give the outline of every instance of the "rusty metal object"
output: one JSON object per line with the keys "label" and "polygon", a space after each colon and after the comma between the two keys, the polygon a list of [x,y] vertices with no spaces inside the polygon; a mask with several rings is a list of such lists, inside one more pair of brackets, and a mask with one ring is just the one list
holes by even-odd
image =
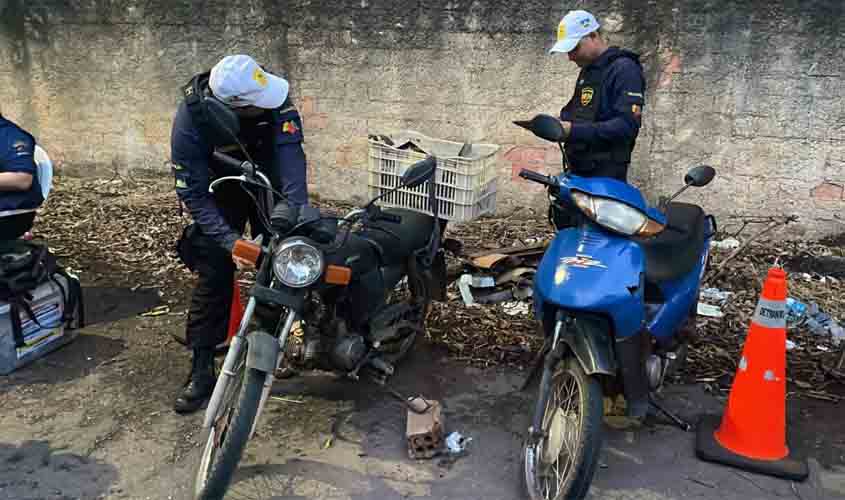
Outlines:
{"label": "rusty metal object", "polygon": [[409,402],[413,405],[424,409],[426,402],[430,405],[429,409],[423,413],[417,413],[408,408],[407,413],[407,420],[406,435],[409,457],[413,459],[432,458],[442,451],[444,444],[444,432],[443,417],[439,401],[426,400],[418,397]]}

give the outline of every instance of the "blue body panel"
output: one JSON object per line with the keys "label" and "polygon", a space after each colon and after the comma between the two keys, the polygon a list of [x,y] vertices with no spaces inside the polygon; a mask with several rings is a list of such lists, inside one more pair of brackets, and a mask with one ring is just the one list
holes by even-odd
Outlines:
{"label": "blue body panel", "polygon": [[[657,284],[667,302],[649,307],[644,302],[642,277],[645,273],[645,259],[642,249],[636,241],[604,229],[593,223],[587,223],[579,227],[560,230],[542,257],[535,279],[534,290],[535,314],[541,319],[545,305],[553,305],[569,310],[604,314],[611,319],[616,337],[623,338],[637,334],[645,325],[659,343],[669,342],[678,329],[697,305],[698,293],[709,251],[710,237],[705,240],[703,252],[693,270],[677,279]],[[617,180],[606,178],[585,178],[571,175],[561,177],[558,198],[578,210],[570,201],[572,191],[579,191],[624,202],[647,213],[656,221],[665,223],[665,216],[655,209],[648,207],[640,192],[634,187]],[[709,223],[706,232],[710,236],[714,229]]]}
{"label": "blue body panel", "polygon": [[643,328],[645,311],[643,300],[642,274],[645,265],[643,252],[637,242],[606,232],[594,224],[561,230],[547,249],[539,265],[534,284],[534,299],[536,316],[541,317],[544,305],[551,304],[570,310],[592,312],[604,314],[612,320],[616,338],[624,338],[635,334]]}

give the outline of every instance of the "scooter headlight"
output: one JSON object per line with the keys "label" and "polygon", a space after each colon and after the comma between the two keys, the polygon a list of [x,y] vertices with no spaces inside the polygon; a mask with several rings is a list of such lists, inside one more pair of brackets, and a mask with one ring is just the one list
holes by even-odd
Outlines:
{"label": "scooter headlight", "polygon": [[307,287],[317,281],[323,272],[323,253],[310,243],[306,238],[296,237],[283,241],[276,249],[274,253],[273,271],[277,278],[286,286],[297,288]]}
{"label": "scooter headlight", "polygon": [[651,219],[639,210],[623,203],[605,198],[589,195],[583,192],[573,191],[572,197],[578,207],[592,220],[598,224],[611,230],[625,235],[646,237],[655,235],[664,230],[663,225]]}

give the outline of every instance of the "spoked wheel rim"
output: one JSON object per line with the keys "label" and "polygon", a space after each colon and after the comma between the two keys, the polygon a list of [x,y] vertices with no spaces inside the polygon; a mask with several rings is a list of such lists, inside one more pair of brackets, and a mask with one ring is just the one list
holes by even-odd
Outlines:
{"label": "spoked wheel rim", "polygon": [[242,353],[236,365],[234,371],[235,379],[231,381],[222,399],[218,413],[213,420],[204,446],[195,480],[194,494],[195,498],[201,494],[213,469],[214,459],[224,443],[228,429],[231,424],[232,418],[235,412],[235,404],[242,387],[246,370],[245,357]]}
{"label": "spoked wheel rim", "polygon": [[423,333],[424,329],[425,320],[430,310],[430,301],[425,284],[421,279],[417,280],[413,280],[409,275],[400,280],[391,292],[387,301],[388,304],[396,304],[403,301],[409,302],[413,309],[402,317],[415,324],[418,330],[412,333],[402,340],[394,357],[401,358],[412,347],[415,342],[418,333]]}
{"label": "spoked wheel rim", "polygon": [[554,377],[550,394],[543,419],[543,437],[533,444],[525,447],[525,473],[529,491],[533,499],[553,500],[559,498],[559,494],[564,491],[574,472],[579,450],[584,419],[584,414],[581,403],[585,392],[578,379],[568,370],[560,370]]}

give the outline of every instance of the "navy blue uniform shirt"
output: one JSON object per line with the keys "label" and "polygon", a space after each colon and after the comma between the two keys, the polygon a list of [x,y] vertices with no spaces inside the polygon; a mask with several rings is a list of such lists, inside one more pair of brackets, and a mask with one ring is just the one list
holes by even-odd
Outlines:
{"label": "navy blue uniform shirt", "polygon": [[[204,233],[230,252],[241,234],[228,223],[214,194],[209,193],[209,185],[215,176],[211,166],[213,147],[194,124],[187,106],[183,100],[178,109],[172,126],[171,145],[171,159],[175,177],[177,194],[187,207],[194,221]],[[247,144],[248,150],[265,175],[270,179],[276,189],[285,195],[291,205],[303,205],[307,202],[306,161],[301,143],[303,139],[302,122],[297,110],[286,102],[276,116],[268,111],[255,120],[241,119],[242,129],[240,140]],[[270,154],[261,155],[248,145],[254,142],[255,137],[247,137],[253,128],[248,124],[268,128],[272,142],[261,147],[261,152]],[[241,173],[232,171],[233,176]]]}
{"label": "navy blue uniform shirt", "polygon": [[[600,92],[600,100],[595,122],[591,123],[582,122],[574,123],[568,141],[573,143],[594,144],[604,141],[613,142],[633,140],[637,137],[641,124],[641,114],[644,103],[644,82],[642,69],[639,63],[627,57],[619,57],[612,61]],[[595,61],[590,66],[601,68],[607,65],[610,58],[622,49],[610,47]],[[575,98],[574,96],[560,112],[561,121],[570,121],[574,120]]]}
{"label": "navy blue uniform shirt", "polygon": [[0,172],[5,173],[9,172],[26,173],[32,175],[33,179],[31,187],[25,191],[0,191],[0,212],[6,211],[38,208],[44,202],[37,174],[37,170],[34,160],[35,141],[33,137],[18,126],[0,115]]}

